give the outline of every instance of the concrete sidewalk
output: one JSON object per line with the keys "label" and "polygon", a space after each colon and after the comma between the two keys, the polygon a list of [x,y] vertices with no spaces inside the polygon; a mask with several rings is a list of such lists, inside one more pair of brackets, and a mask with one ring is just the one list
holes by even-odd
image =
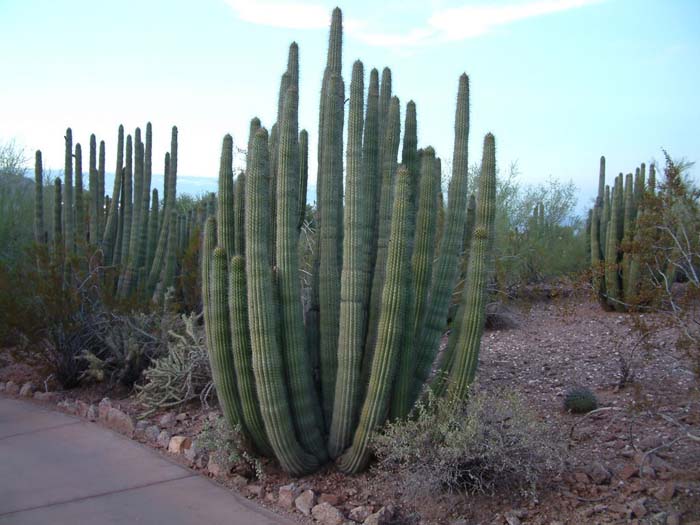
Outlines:
{"label": "concrete sidewalk", "polygon": [[146,447],[90,422],[46,409],[36,404],[0,396],[0,524],[123,524],[212,525],[216,524],[243,525],[292,524],[291,520],[276,515],[236,494],[185,468],[172,462]]}

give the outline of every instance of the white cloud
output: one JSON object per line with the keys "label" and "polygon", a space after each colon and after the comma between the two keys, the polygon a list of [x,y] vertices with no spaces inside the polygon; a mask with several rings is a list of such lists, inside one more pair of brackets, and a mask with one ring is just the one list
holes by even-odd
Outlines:
{"label": "white cloud", "polygon": [[[488,33],[498,27],[522,20],[579,8],[606,1],[607,0],[528,0],[522,1],[510,0],[510,3],[486,3],[449,8],[442,8],[443,2],[439,0],[433,0],[431,4],[434,10],[422,26],[412,28],[402,32],[392,33],[372,30],[368,21],[359,19],[345,19],[344,24],[347,34],[371,46],[384,47],[399,49],[414,48],[449,41],[457,41],[480,36]],[[330,10],[324,5],[300,1],[266,0],[225,0],[241,19],[254,24],[297,29],[315,29],[328,27],[330,20]]]}
{"label": "white cloud", "polygon": [[234,10],[240,19],[254,24],[277,27],[299,29],[308,29],[327,28],[330,22],[330,10],[323,5],[298,2],[283,2],[248,0],[226,0],[227,4]]}
{"label": "white cloud", "polygon": [[515,3],[499,5],[488,5],[466,6],[437,11],[428,19],[428,24],[438,32],[442,39],[452,41],[476,37],[487,33],[497,27],[520,20],[583,7],[603,1],[601,0],[541,0],[523,3]]}

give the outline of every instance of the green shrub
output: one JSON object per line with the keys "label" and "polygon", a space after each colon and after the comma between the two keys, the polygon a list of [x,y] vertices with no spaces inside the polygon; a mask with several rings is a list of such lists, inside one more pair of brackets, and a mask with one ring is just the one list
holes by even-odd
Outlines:
{"label": "green shrub", "polygon": [[262,465],[259,459],[248,453],[248,445],[244,440],[239,425],[232,429],[221,415],[207,420],[203,429],[197,437],[198,447],[221,467],[223,471],[228,472],[239,465],[253,471],[257,480],[265,477]]}
{"label": "green shrub", "polygon": [[515,392],[494,396],[475,388],[466,401],[450,398],[438,398],[428,394],[425,401],[417,405],[413,418],[404,421],[389,423],[381,434],[376,435],[373,446],[379,462],[376,468],[381,472],[399,480],[407,497],[417,496],[423,493],[434,494],[444,491],[477,492],[493,494],[499,490],[517,490],[526,495],[532,495],[545,474],[560,469],[563,449],[553,429],[537,419],[536,415],[526,407],[523,399]]}

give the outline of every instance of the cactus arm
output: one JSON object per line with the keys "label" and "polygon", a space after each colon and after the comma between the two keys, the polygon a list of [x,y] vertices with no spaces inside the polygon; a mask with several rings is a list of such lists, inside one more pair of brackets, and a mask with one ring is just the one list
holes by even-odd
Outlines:
{"label": "cactus arm", "polygon": [[351,447],[338,459],[338,467],[345,473],[355,473],[365,468],[370,458],[369,442],[372,435],[387,418],[391,398],[391,393],[401,345],[403,340],[404,316],[406,305],[406,296],[404,285],[409,268],[407,253],[409,236],[414,233],[408,231],[408,220],[407,211],[410,201],[410,174],[404,167],[400,167],[396,175],[396,186],[391,225],[391,234],[387,257],[386,276],[382,297],[381,315],[367,392]]}

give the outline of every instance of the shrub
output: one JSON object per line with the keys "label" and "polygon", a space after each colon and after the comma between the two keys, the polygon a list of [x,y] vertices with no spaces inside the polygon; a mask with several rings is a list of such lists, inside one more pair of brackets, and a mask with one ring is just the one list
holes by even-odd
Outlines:
{"label": "shrub", "polygon": [[429,393],[424,402],[419,403],[412,419],[387,424],[382,433],[375,436],[373,447],[379,461],[376,469],[399,480],[406,496],[414,497],[424,493],[435,494],[444,491],[476,492],[493,494],[498,490],[517,490],[526,495],[533,495],[544,474],[560,468],[563,449],[552,428],[538,420],[516,392],[493,396],[476,388],[465,402],[454,398],[438,398]]}
{"label": "shrub", "polygon": [[221,415],[207,420],[203,429],[198,436],[197,443],[201,450],[216,462],[226,473],[237,467],[242,467],[246,470],[252,470],[257,479],[264,479],[264,473],[261,461],[248,452],[248,446],[245,442],[239,424],[232,428]]}
{"label": "shrub", "polygon": [[182,316],[176,326],[168,331],[167,354],[154,360],[145,372],[143,385],[136,385],[138,401],[146,407],[146,416],[160,409],[177,407],[194,399],[199,398],[204,406],[212,390],[212,377],[202,329],[197,327],[196,321],[202,316],[189,315],[191,316]]}

